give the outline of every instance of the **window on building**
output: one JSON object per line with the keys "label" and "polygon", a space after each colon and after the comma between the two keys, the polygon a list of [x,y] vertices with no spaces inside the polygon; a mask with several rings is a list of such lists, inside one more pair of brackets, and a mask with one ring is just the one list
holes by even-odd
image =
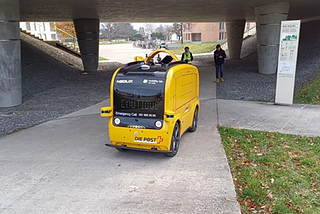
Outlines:
{"label": "window on building", "polygon": [[30,30],[29,31],[31,30],[30,22],[26,22],[26,30]]}
{"label": "window on building", "polygon": [[192,33],[191,36],[192,37],[191,40],[194,41],[201,41],[201,33]]}
{"label": "window on building", "polygon": [[43,30],[46,31],[45,23],[43,21],[42,26],[43,24]]}
{"label": "window on building", "polygon": [[220,32],[219,35],[219,40],[224,40],[225,39],[225,35],[224,32]]}
{"label": "window on building", "polygon": [[34,29],[36,32],[37,29],[35,21],[34,24]]}
{"label": "window on building", "polygon": [[52,40],[56,40],[55,34],[51,34],[51,38]]}
{"label": "window on building", "polygon": [[250,22],[247,22],[247,30],[251,29],[250,28]]}
{"label": "window on building", "polygon": [[187,26],[187,30],[190,31],[191,29],[191,23],[188,23]]}
{"label": "window on building", "polygon": [[220,22],[219,25],[219,30],[224,30],[225,29],[224,26],[225,23],[224,22]]}
{"label": "window on building", "polygon": [[50,30],[51,32],[55,31],[53,25],[54,27],[54,23],[50,22]]}

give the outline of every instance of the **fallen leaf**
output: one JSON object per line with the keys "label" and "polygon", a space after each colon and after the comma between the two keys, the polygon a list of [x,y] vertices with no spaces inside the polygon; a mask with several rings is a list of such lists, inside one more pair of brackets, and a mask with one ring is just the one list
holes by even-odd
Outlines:
{"label": "fallen leaf", "polygon": [[151,184],[155,183],[155,180],[151,180],[153,181],[149,181],[149,184]]}
{"label": "fallen leaf", "polygon": [[232,201],[230,198],[226,197],[225,199],[228,201]]}
{"label": "fallen leaf", "polygon": [[130,186],[131,190],[128,191],[130,192],[136,191],[140,188],[138,186]]}
{"label": "fallen leaf", "polygon": [[271,184],[275,183],[274,182],[274,179],[272,177],[271,179]]}
{"label": "fallen leaf", "polygon": [[267,138],[272,139],[270,138],[275,138],[275,135],[274,135],[270,133],[269,133],[265,136],[267,136]]}

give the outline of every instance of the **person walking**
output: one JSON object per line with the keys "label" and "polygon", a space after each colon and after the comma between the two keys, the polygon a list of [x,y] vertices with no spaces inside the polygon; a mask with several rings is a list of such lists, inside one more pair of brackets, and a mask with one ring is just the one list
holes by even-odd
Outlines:
{"label": "person walking", "polygon": [[219,77],[221,81],[224,82],[223,74],[224,66],[224,59],[226,58],[226,54],[224,50],[222,49],[220,44],[217,44],[216,46],[216,50],[214,52],[214,56],[216,71],[216,82],[219,83]]}
{"label": "person walking", "polygon": [[193,58],[192,54],[189,50],[189,47],[185,47],[184,50],[186,51],[182,54],[181,61],[183,61],[189,64],[192,64]]}

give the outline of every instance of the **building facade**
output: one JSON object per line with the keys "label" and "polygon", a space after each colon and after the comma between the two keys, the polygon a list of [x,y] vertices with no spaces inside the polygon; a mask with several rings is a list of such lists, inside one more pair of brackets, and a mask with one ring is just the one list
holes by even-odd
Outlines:
{"label": "building facade", "polygon": [[[185,41],[199,42],[216,41],[222,41],[226,39],[227,37],[226,25],[224,21],[219,23],[188,23],[184,26],[183,37]],[[255,26],[255,22],[247,22],[244,30],[245,32],[249,30]]]}
{"label": "building facade", "polygon": [[57,40],[57,35],[53,28],[51,27],[51,23],[49,22],[20,22],[20,28],[38,37],[39,38],[44,40],[47,41]]}

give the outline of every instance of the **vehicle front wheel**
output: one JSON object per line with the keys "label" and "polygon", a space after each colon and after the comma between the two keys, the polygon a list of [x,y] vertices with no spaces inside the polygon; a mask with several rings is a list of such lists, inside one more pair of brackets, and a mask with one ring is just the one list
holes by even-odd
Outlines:
{"label": "vehicle front wheel", "polygon": [[177,153],[179,148],[180,142],[180,126],[178,122],[176,122],[176,123],[173,130],[171,142],[170,151],[171,152],[167,153],[165,154],[170,157],[174,157]]}
{"label": "vehicle front wheel", "polygon": [[197,130],[198,118],[198,108],[196,108],[194,112],[193,120],[192,122],[192,126],[187,130],[190,132],[195,132]]}

